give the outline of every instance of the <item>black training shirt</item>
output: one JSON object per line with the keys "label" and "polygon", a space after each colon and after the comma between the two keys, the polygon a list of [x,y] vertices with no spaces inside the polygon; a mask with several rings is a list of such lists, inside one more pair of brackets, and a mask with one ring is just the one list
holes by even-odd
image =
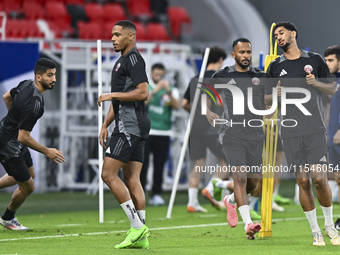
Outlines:
{"label": "black training shirt", "polygon": [[[112,102],[115,115],[115,124],[116,124],[114,132],[124,133],[129,139],[129,134],[135,135],[144,139],[148,138],[150,127],[150,121],[144,101],[122,101],[113,99]],[[133,90],[141,83],[148,82],[147,76],[145,70],[145,64],[144,60],[136,48],[134,48],[118,59],[113,67],[111,81],[111,92],[128,92]]]}
{"label": "black training shirt", "polygon": [[[282,120],[287,120],[284,124],[287,126],[292,126],[296,124],[292,121],[288,121],[288,119],[296,120],[297,124],[295,127],[286,127],[281,124],[280,133],[282,139],[327,132],[326,131],[323,114],[322,97],[322,93],[319,89],[307,84],[306,79],[307,72],[305,70],[306,66],[311,66],[313,70],[311,73],[314,74],[316,79],[324,83],[332,83],[332,78],[328,68],[324,60],[319,54],[302,50],[300,58],[293,60],[289,60],[283,55],[272,61],[267,70],[267,73],[270,78],[266,84],[265,94],[272,94],[272,88],[276,86],[277,83],[280,79],[282,87],[291,88],[304,88],[311,92],[311,99],[302,105],[312,114],[310,115],[305,115],[298,107],[293,104],[287,104],[286,111],[286,115],[281,117]],[[300,93],[287,93],[287,99],[295,99],[304,98],[306,94]]]}

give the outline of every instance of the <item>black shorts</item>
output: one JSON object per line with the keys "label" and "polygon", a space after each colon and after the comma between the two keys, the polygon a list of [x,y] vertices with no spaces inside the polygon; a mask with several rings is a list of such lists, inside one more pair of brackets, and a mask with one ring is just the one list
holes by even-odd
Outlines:
{"label": "black shorts", "polygon": [[1,163],[4,167],[9,176],[11,176],[18,182],[25,182],[29,180],[31,176],[28,170],[29,168],[33,166],[33,162],[31,156],[31,155],[27,147],[24,147],[22,152],[19,157],[13,157],[6,160],[0,156],[0,161]]}
{"label": "black shorts", "polygon": [[191,134],[190,137],[189,144],[190,160],[206,159],[207,150],[208,148],[217,159],[222,159],[226,160],[225,156],[223,152],[223,149],[218,139],[218,134],[214,135],[205,135]]}
{"label": "black shorts", "polygon": [[331,164],[333,171],[335,171],[340,172],[340,146],[338,145],[330,147],[329,148],[330,164]]}
{"label": "black shorts", "polygon": [[224,138],[223,143],[223,149],[227,159],[228,163],[231,167],[244,166],[253,170],[248,172],[253,172],[260,173],[262,162],[263,141],[251,141],[237,138],[229,139]]}
{"label": "black shorts", "polygon": [[318,133],[304,136],[289,138],[282,140],[282,143],[284,151],[288,166],[292,171],[306,164],[310,165],[315,164],[319,164],[321,165],[328,164],[328,160],[327,139],[325,133]]}
{"label": "black shorts", "polygon": [[105,155],[106,157],[110,157],[120,161],[124,163],[131,161],[135,161],[143,163],[144,161],[144,151],[146,139],[130,134],[119,133],[115,132],[112,135],[107,147]]}

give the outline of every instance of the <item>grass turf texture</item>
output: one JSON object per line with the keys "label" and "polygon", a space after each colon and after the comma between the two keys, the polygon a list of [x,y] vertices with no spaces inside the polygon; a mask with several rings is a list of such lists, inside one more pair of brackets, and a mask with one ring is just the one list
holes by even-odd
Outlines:
{"label": "grass turf texture", "polygon": [[[114,250],[113,246],[124,239],[129,226],[125,215],[110,193],[105,193],[105,205],[112,208],[105,211],[105,224],[98,223],[97,197],[87,196],[82,192],[73,193],[33,194],[19,211],[17,216],[22,224],[31,230],[17,232],[4,229],[0,229],[0,254],[110,254],[114,253],[129,254],[218,254],[223,253],[236,254],[324,254],[334,252],[339,252],[340,247],[331,246],[329,240],[325,237],[327,247],[313,247],[310,227],[300,206],[296,205],[285,206],[285,213],[273,212],[273,238],[256,238],[256,240],[247,240],[241,222],[236,228],[232,229],[226,224],[226,211],[217,211],[208,204],[203,204],[210,211],[206,214],[187,214],[185,205],[187,197],[185,192],[178,193],[172,219],[165,219],[167,207],[147,207],[147,224],[151,231],[149,250]],[[7,205],[10,194],[0,193],[0,202],[1,206]],[[319,217],[319,226],[323,226],[322,212],[319,205],[317,205],[317,213]],[[334,205],[334,213],[339,214],[339,205]],[[164,197],[168,200],[169,193]]]}

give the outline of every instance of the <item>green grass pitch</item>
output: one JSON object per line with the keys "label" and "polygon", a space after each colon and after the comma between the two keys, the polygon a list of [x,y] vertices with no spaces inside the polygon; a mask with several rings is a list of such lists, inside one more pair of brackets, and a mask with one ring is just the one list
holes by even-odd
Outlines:
{"label": "green grass pitch", "polygon": [[[201,201],[204,206],[210,211],[205,214],[201,213],[187,214],[185,204],[187,197],[186,192],[180,192],[177,197],[172,219],[166,219],[167,206],[157,207],[147,207],[147,224],[151,231],[149,250],[116,250],[112,247],[123,240],[129,225],[123,211],[119,207],[113,196],[106,191],[105,196],[105,224],[99,224],[97,196],[87,196],[83,192],[69,193],[33,194],[23,206],[17,214],[19,221],[31,229],[27,231],[12,231],[0,228],[0,254],[177,254],[313,254],[340,253],[340,247],[333,247],[325,237],[327,247],[313,247],[310,227],[300,206],[292,204],[284,207],[286,212],[273,212],[273,237],[267,238],[258,238],[247,241],[242,223],[233,229],[228,226],[226,220],[226,211],[218,211]],[[0,193],[0,200],[1,210],[4,210],[10,197],[8,193]],[[317,210],[320,228],[324,225],[321,208],[317,204]],[[339,217],[339,205],[334,204],[334,218]],[[168,201],[169,194],[165,195]]]}

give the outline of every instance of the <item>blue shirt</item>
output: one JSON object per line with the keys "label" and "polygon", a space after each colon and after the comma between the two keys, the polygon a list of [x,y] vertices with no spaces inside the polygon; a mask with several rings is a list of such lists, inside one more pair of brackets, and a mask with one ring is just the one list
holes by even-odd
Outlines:
{"label": "blue shirt", "polygon": [[335,144],[334,145],[333,138],[334,136],[338,130],[340,125],[340,73],[337,73],[336,91],[334,95],[331,97],[331,101],[330,114],[328,135],[329,141],[329,146],[340,146]]}

